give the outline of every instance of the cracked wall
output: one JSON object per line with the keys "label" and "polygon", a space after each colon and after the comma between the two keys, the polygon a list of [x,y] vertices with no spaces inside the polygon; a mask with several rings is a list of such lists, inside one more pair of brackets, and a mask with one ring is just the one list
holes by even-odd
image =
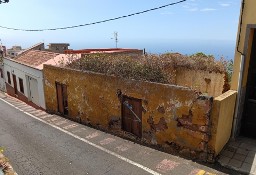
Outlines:
{"label": "cracked wall", "polygon": [[[58,109],[55,82],[58,82],[67,85],[69,118],[76,121],[107,131],[112,132],[118,135],[159,147],[164,150],[203,160],[210,159],[215,151],[210,149],[208,145],[211,135],[210,130],[211,126],[210,113],[212,108],[213,98],[200,95],[200,93],[185,87],[138,81],[132,80],[90,72],[85,72],[45,65],[44,68],[46,109],[50,112],[57,113]],[[121,102],[122,95],[139,99],[142,101],[142,139],[121,130],[121,124],[122,117],[121,114]]]}

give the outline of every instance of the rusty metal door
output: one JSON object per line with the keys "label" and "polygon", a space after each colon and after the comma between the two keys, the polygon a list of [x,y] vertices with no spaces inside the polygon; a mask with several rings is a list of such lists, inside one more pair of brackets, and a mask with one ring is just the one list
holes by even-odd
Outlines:
{"label": "rusty metal door", "polygon": [[143,136],[142,135],[142,103],[140,99],[133,98],[125,96],[123,96],[122,105],[122,129],[135,135],[139,137]]}
{"label": "rusty metal door", "polygon": [[59,83],[56,82],[56,90],[57,96],[58,108],[58,112],[64,115],[68,115],[68,101],[67,90],[67,86],[63,84]]}
{"label": "rusty metal door", "polygon": [[16,75],[14,73],[13,76],[14,90],[14,91],[17,96],[17,86]]}

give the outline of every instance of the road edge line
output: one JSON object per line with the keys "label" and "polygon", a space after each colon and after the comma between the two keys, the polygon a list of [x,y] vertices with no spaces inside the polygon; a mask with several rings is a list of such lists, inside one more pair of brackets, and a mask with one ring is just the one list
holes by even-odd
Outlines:
{"label": "road edge line", "polygon": [[118,158],[130,164],[142,169],[143,170],[153,175],[161,175],[161,174],[153,170],[129,159],[122,156],[118,154],[103,147],[91,142],[90,141],[73,134],[68,131],[65,130],[59,127],[45,121],[23,110],[17,107],[5,100],[1,98],[0,99],[0,100],[11,106],[20,111],[35,119],[40,121],[48,125],[65,133],[90,145],[102,151]]}

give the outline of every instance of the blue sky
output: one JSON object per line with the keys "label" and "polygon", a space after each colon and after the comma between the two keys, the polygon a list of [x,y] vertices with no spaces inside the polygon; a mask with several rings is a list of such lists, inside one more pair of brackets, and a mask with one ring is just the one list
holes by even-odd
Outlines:
{"label": "blue sky", "polygon": [[[174,52],[180,52],[184,54],[189,54],[202,51],[208,54],[213,54],[217,57],[222,55],[228,58],[232,58],[233,56],[237,32],[240,7],[240,0],[188,0],[183,3],[147,13],[106,23],[66,30],[37,32],[25,32],[0,29],[0,38],[4,44],[9,47],[13,45],[20,45],[24,47],[28,47],[36,43],[41,42],[49,43],[54,42],[67,42],[71,44],[71,48],[75,49],[88,48],[104,48],[115,47],[115,43],[112,39],[114,31],[118,32],[119,38],[118,47],[129,48],[137,48],[141,49],[146,48],[147,51],[157,53],[169,51]],[[95,0],[91,1],[85,0],[68,1],[58,0],[28,0],[24,1],[10,0],[9,4],[0,4],[0,25],[8,27],[31,29],[51,28],[69,26],[93,22],[125,15],[175,2],[178,0],[129,0],[124,1],[116,0]]]}

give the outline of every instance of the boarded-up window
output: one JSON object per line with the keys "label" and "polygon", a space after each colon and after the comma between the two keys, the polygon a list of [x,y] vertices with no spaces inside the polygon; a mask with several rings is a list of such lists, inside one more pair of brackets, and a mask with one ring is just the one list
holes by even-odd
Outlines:
{"label": "boarded-up window", "polygon": [[23,83],[23,79],[19,78],[19,80],[20,92],[24,94],[24,88]]}
{"label": "boarded-up window", "polygon": [[0,69],[0,77],[3,78],[3,72],[1,68]]}
{"label": "boarded-up window", "polygon": [[11,81],[10,72],[7,71],[7,73],[8,83],[11,84]]}

